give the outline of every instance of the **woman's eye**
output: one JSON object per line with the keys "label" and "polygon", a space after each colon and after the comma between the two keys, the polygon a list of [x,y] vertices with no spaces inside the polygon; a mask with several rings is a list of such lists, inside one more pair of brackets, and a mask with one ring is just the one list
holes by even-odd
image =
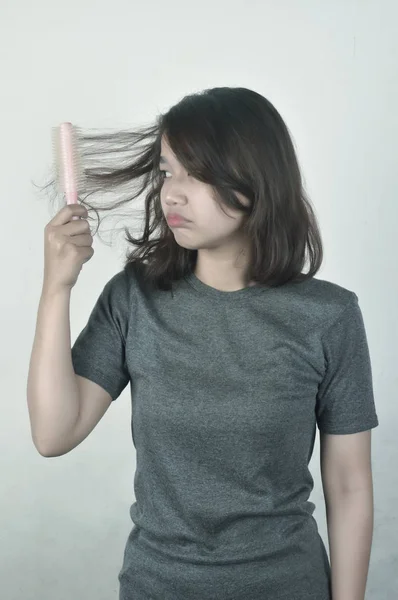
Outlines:
{"label": "woman's eye", "polygon": [[[164,170],[160,170],[160,172],[165,178],[169,178],[170,177],[166,177],[166,173],[171,173],[168,171]],[[187,173],[187,176],[190,177],[191,177],[190,173]]]}

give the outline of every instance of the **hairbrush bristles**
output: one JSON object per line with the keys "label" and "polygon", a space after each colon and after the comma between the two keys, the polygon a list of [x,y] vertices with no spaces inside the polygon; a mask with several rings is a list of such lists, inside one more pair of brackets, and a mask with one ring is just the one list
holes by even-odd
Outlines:
{"label": "hairbrush bristles", "polygon": [[78,128],[74,127],[71,123],[63,123],[59,126],[52,129],[52,135],[56,184],[60,193],[66,196],[66,201],[68,204],[77,202],[79,193],[83,192],[85,177],[79,150],[79,141]]}

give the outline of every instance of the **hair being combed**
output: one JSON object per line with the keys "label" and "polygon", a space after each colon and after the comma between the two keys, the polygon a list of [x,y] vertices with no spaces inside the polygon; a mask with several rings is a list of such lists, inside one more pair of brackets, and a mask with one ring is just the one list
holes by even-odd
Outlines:
{"label": "hair being combed", "polygon": [[[245,88],[219,87],[188,95],[165,113],[158,116],[154,124],[130,130],[104,132],[78,130],[79,146],[85,178],[85,188],[78,198],[90,213],[95,212],[100,222],[99,212],[113,211],[122,206],[131,207],[134,200],[144,197],[145,203],[142,236],[134,237],[129,226],[124,226],[125,238],[130,246],[124,265],[125,270],[135,266],[143,268],[146,280],[162,290],[171,290],[173,283],[192,272],[196,266],[197,250],[189,250],[178,245],[165,219],[160,202],[160,194],[164,177],[159,166],[162,135],[166,138],[171,149],[182,166],[195,178],[210,185],[219,205],[241,210],[244,214],[244,230],[252,244],[252,258],[248,270],[248,280],[272,287],[291,282],[299,282],[314,276],[320,268],[323,260],[323,249],[320,231],[314,211],[304,189],[297,157],[287,126],[273,105],[260,94]],[[96,206],[89,197],[107,193],[115,194],[118,200],[106,205]],[[243,194],[249,201],[248,207],[242,204],[235,192]],[[56,188],[55,177],[45,187]],[[310,264],[307,273],[303,273],[307,258]]]}

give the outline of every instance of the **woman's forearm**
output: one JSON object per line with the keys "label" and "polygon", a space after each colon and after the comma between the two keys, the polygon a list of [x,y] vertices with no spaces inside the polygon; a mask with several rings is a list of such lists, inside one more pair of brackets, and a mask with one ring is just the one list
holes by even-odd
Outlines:
{"label": "woman's forearm", "polygon": [[332,600],[364,600],[370,559],[374,519],[373,486],[358,490],[346,492],[336,492],[326,500],[326,508],[332,580]]}

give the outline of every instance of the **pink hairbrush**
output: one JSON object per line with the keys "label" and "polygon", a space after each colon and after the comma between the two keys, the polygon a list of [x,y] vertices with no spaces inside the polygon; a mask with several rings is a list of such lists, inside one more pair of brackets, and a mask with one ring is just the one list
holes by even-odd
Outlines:
{"label": "pink hairbrush", "polygon": [[[53,128],[53,149],[56,180],[59,191],[66,197],[66,204],[78,203],[79,192],[83,191],[84,181],[84,174],[78,150],[78,129],[68,122],[65,122]],[[73,216],[72,220],[79,220],[80,216]]]}

